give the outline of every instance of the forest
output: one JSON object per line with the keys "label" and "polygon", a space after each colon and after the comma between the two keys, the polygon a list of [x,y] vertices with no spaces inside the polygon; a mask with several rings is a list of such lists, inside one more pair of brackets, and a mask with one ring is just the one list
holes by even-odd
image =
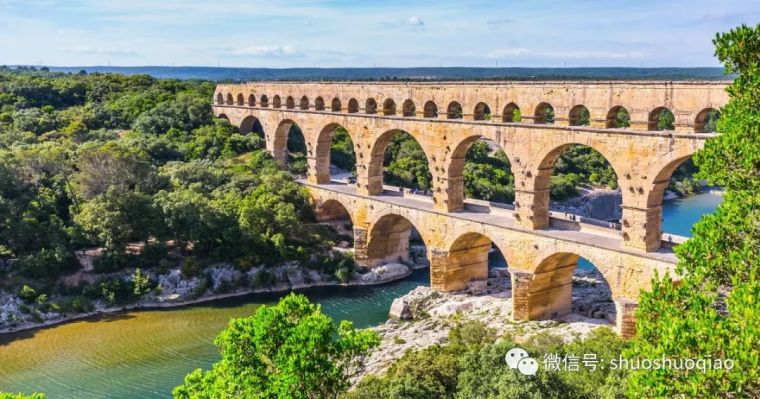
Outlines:
{"label": "forest", "polygon": [[[263,138],[257,135],[242,135],[226,119],[215,119],[209,103],[215,86],[211,82],[159,80],[143,75],[129,76],[106,74],[60,74],[43,70],[1,68],[0,75],[0,288],[25,299],[25,310],[37,314],[50,311],[67,314],[89,311],[94,300],[106,300],[110,305],[134,301],[157,285],[144,276],[144,270],[164,270],[181,265],[183,276],[202,276],[205,267],[216,262],[230,262],[242,271],[261,264],[273,266],[287,260],[297,260],[306,267],[348,277],[354,264],[325,255],[336,239],[333,231],[316,224],[306,191],[286,172],[281,170],[264,150]],[[79,271],[78,253],[94,247],[101,250],[93,265],[98,281],[72,286],[61,283],[60,277]],[[119,271],[135,271],[131,278],[122,278]]]}

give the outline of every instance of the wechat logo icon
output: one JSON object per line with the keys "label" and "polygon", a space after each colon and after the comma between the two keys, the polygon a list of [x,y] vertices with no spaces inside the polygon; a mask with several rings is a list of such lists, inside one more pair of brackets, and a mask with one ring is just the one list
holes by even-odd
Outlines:
{"label": "wechat logo icon", "polygon": [[538,369],[538,362],[534,359],[530,358],[527,352],[521,348],[517,347],[508,351],[505,357],[505,360],[510,369],[516,369],[524,375],[535,375]]}

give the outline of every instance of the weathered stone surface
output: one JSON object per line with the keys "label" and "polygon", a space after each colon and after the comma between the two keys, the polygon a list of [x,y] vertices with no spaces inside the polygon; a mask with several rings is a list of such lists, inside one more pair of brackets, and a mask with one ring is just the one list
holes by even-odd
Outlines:
{"label": "weathered stone surface", "polygon": [[396,298],[393,302],[390,309],[389,317],[396,319],[403,320],[408,320],[412,318],[412,313],[409,305],[404,298]]}

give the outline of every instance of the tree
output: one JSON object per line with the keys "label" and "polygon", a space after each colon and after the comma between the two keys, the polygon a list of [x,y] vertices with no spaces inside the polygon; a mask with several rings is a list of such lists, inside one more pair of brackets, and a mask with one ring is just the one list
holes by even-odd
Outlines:
{"label": "tree", "polygon": [[45,399],[46,397],[45,395],[41,393],[37,393],[30,395],[18,394],[4,393],[0,393],[0,399]]}
{"label": "tree", "polygon": [[726,72],[739,74],[728,89],[730,100],[721,111],[718,129],[722,134],[707,141],[704,149],[694,155],[695,163],[701,169],[696,177],[725,187],[724,199],[714,214],[705,216],[694,226],[692,238],[676,248],[679,261],[676,272],[683,278],[680,284],[673,284],[668,276],[654,280],[651,292],[642,294],[638,311],[638,334],[628,355],[642,358],[707,359],[732,359],[734,368],[709,369],[705,372],[669,369],[632,372],[627,386],[630,397],[760,397],[760,281],[757,276],[760,262],[760,140],[760,24],[753,28],[743,25],[727,33],[718,34],[714,40],[717,57],[726,65]]}
{"label": "tree", "polygon": [[350,386],[349,379],[362,369],[364,358],[370,349],[379,344],[379,338],[375,332],[355,330],[350,322],[344,320],[337,326],[329,316],[322,313],[319,306],[311,304],[304,295],[290,294],[273,306],[262,305],[252,317],[233,319],[225,330],[216,338],[215,343],[220,348],[222,359],[213,366],[212,370],[204,372],[199,369],[186,376],[184,384],[175,388],[172,395],[177,399],[246,398],[335,398]]}
{"label": "tree", "polygon": [[116,142],[111,141],[104,144],[88,144],[80,148],[76,164],[78,171],[75,177],[79,195],[86,200],[90,200],[110,190],[125,191],[137,190],[146,193],[153,192],[158,185],[156,170],[145,153],[135,148],[122,145]]}

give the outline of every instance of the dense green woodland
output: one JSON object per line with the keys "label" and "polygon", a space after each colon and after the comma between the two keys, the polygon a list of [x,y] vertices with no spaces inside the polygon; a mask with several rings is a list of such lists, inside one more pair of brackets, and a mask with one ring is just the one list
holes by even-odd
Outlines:
{"label": "dense green woodland", "polygon": [[[285,172],[281,171],[263,149],[263,138],[256,134],[242,135],[225,120],[214,119],[210,104],[214,85],[208,82],[157,80],[147,76],[95,75],[62,75],[45,71],[0,69],[0,231],[0,288],[21,294],[33,312],[51,310],[70,314],[88,310],[92,300],[105,299],[111,304],[133,301],[156,284],[149,281],[137,284],[143,276],[137,270],[130,282],[107,273],[136,268],[161,270],[180,265],[185,276],[202,275],[203,267],[214,262],[229,262],[244,270],[259,264],[275,265],[285,260],[297,260],[308,267],[330,272],[345,280],[351,274],[352,262],[326,255],[336,233],[316,224],[306,191]],[[60,285],[57,278],[78,268],[75,251],[100,247],[106,250],[95,262],[95,271],[103,275],[99,283],[73,287]],[[130,244],[144,244],[141,251],[126,251]],[[50,301],[51,294],[61,294],[66,300]]]}

